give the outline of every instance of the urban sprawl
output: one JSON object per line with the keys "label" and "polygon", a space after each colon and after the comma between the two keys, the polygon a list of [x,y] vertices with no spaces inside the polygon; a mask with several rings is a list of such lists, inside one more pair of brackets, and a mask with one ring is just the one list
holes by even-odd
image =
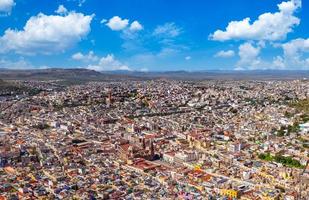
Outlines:
{"label": "urban sprawl", "polygon": [[309,194],[309,84],[308,80],[236,81],[229,80],[179,81],[159,79],[146,81],[94,82],[77,85],[62,86],[60,81],[14,81],[38,92],[7,93],[3,92],[0,97],[0,199],[126,199],[195,199],[233,199],[256,200],[260,199],[275,200],[309,200]]}

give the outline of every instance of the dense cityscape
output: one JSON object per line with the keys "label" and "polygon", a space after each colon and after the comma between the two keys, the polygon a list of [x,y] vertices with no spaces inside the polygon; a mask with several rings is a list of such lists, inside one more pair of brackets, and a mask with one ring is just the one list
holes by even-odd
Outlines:
{"label": "dense cityscape", "polygon": [[1,90],[0,107],[0,199],[214,199],[265,199],[306,200],[309,196],[309,100],[309,80],[226,80],[180,81],[164,79],[155,80],[92,82],[64,86],[58,80],[42,81],[9,81],[28,90]]}
{"label": "dense cityscape", "polygon": [[219,0],[213,1],[193,0],[0,0],[0,200],[309,200],[309,0]]}

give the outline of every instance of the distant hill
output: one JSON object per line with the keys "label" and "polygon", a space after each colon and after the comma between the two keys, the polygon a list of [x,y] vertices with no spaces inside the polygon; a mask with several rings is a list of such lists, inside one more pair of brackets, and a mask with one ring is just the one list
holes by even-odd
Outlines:
{"label": "distant hill", "polygon": [[68,69],[54,68],[52,69],[40,69],[20,70],[0,69],[0,79],[9,80],[55,80],[78,81],[100,81],[121,80],[125,80],[130,79],[137,80],[140,78],[129,75],[123,74],[108,74],[102,73],[92,70],[84,69],[80,68],[72,69]]}
{"label": "distant hill", "polygon": [[305,78],[309,79],[309,70],[305,71],[266,70],[254,71],[197,71],[193,72],[183,71],[150,72],[128,71],[115,71],[97,72],[97,71],[79,68],[73,69],[68,69],[55,68],[51,69],[42,69],[18,70],[0,69],[0,79],[9,80],[64,80],[71,83],[93,81],[110,81],[133,80],[165,79],[184,80],[197,80],[195,81],[204,80],[267,80],[282,79],[286,80],[291,79],[301,79]]}
{"label": "distant hill", "polygon": [[105,72],[111,74],[122,74],[133,75],[138,77],[151,78],[163,78],[181,80],[273,80],[278,79],[282,80],[297,79],[301,79],[305,78],[309,79],[309,70],[298,71],[286,70],[262,70],[242,71],[226,70],[222,71],[218,70],[214,70],[210,71],[195,71],[191,72],[187,71],[177,71],[155,72],[147,72],[125,71],[117,71]]}

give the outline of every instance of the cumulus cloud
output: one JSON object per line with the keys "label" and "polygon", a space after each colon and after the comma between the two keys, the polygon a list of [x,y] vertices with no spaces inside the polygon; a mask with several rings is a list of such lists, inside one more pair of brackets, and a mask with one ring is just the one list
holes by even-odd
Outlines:
{"label": "cumulus cloud", "polygon": [[276,56],[273,60],[273,62],[268,66],[270,66],[274,69],[284,69],[286,67],[284,61],[284,59],[280,56]]}
{"label": "cumulus cloud", "polygon": [[304,52],[308,52],[309,50],[309,39],[298,38],[291,41],[282,45],[284,51],[284,55],[291,58],[295,58],[299,59],[301,53]]}
{"label": "cumulus cloud", "polygon": [[130,25],[129,20],[130,19],[122,19],[122,18],[118,16],[115,16],[109,19],[110,20],[102,19],[101,22],[102,24],[106,23],[106,27],[107,25],[111,30],[116,31],[123,31],[127,34],[128,34],[142,30],[143,28],[142,24],[136,20],[131,23]]}
{"label": "cumulus cloud", "polygon": [[127,19],[123,19],[118,16],[115,16],[108,20],[109,21],[105,24],[112,30],[117,31],[123,30],[128,26],[129,22],[129,20]]}
{"label": "cumulus cloud", "polygon": [[143,27],[139,22],[135,20],[135,21],[132,22],[129,29],[131,31],[139,31],[143,29]]}
{"label": "cumulus cloud", "polygon": [[218,52],[215,54],[215,57],[226,58],[233,57],[235,54],[236,53],[232,50],[230,50],[224,51],[222,50]]}
{"label": "cumulus cloud", "polygon": [[[247,70],[258,69],[286,69],[289,67],[296,69],[309,69],[309,58],[305,56],[307,51],[309,53],[309,39],[296,39],[286,43],[282,44],[275,42],[286,39],[288,33],[292,32],[294,27],[300,24],[300,19],[294,15],[301,6],[301,0],[290,0],[288,1],[284,1],[277,5],[279,11],[272,13],[268,12],[260,15],[255,21],[251,22],[251,18],[246,18],[240,21],[231,21],[228,25],[225,30],[218,30],[210,35],[210,39],[218,41],[237,40],[243,40],[248,41],[239,46],[238,54],[240,58],[235,66],[237,70],[243,69]],[[283,56],[278,55],[273,57],[271,60],[264,60],[260,58],[261,50],[268,47],[266,46],[271,43],[274,48],[282,47],[283,51]],[[235,54],[231,51],[219,51],[214,57],[229,57]]]}
{"label": "cumulus cloud", "polygon": [[[261,50],[266,47],[264,45],[258,42],[255,44],[248,42],[245,43],[240,45],[238,54],[240,58],[240,59],[237,63],[235,69],[238,70],[255,70],[280,69],[278,70],[286,69],[289,65],[286,58],[281,56],[276,56],[271,59],[273,60],[265,60],[260,57]],[[298,66],[292,65],[297,69],[299,69],[299,64]]]}
{"label": "cumulus cloud", "polygon": [[182,31],[175,23],[165,23],[164,25],[160,25],[156,27],[153,33],[153,35],[161,37],[165,37],[170,38],[176,37],[180,35]]}
{"label": "cumulus cloud", "polygon": [[10,15],[8,14],[10,14],[12,9],[16,4],[14,1],[15,0],[0,0],[0,15],[1,13],[6,14]]}
{"label": "cumulus cloud", "polygon": [[90,25],[94,15],[85,15],[81,13],[71,12],[65,16],[53,15],[46,15],[41,13],[36,16],[31,17],[23,28],[23,30],[19,30],[7,29],[2,37],[0,37],[0,53],[5,53],[9,51],[13,51],[20,54],[49,54],[53,53],[62,52],[73,46],[87,36],[91,29]]}
{"label": "cumulus cloud", "polygon": [[232,40],[265,40],[272,41],[281,40],[286,38],[287,34],[293,31],[293,27],[299,25],[300,19],[294,16],[296,10],[301,7],[301,0],[292,0],[278,4],[279,11],[274,13],[265,13],[259,16],[257,20],[250,24],[251,18],[246,18],[240,21],[231,21],[228,25],[224,31],[220,30],[215,31],[215,32],[209,36],[213,40],[221,41]]}
{"label": "cumulus cloud", "polygon": [[261,59],[259,57],[260,52],[261,48],[257,46],[258,47],[253,46],[251,43],[247,42],[239,46],[239,50],[238,54],[240,58],[240,60],[238,61],[236,69],[254,69],[258,67],[261,63]]}
{"label": "cumulus cloud", "polygon": [[15,61],[11,60],[3,59],[4,58],[0,59],[0,68],[13,69],[26,69],[33,68],[33,66],[25,60],[22,58],[19,59]]}
{"label": "cumulus cloud", "polygon": [[304,54],[309,52],[309,38],[307,39],[299,38],[290,41],[286,43],[282,44],[282,46],[284,53],[284,60],[281,62],[283,62],[285,66],[298,67],[302,68],[309,69],[309,57],[305,58]]}
{"label": "cumulus cloud", "polygon": [[83,54],[80,52],[76,53],[72,55],[72,59],[74,60],[86,62],[95,62],[99,60],[98,56],[95,55],[93,51],[89,51],[88,54]]}
{"label": "cumulus cloud", "polygon": [[129,67],[118,60],[116,59],[115,58],[113,54],[108,54],[106,57],[102,57],[97,65],[90,65],[86,68],[98,71],[104,71],[121,70],[132,70]]}
{"label": "cumulus cloud", "polygon": [[68,13],[68,11],[63,5],[59,5],[58,9],[54,12],[61,15],[64,15]]}

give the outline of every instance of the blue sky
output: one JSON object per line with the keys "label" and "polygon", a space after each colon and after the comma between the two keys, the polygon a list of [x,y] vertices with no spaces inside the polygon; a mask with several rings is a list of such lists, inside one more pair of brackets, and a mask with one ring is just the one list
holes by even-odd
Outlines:
{"label": "blue sky", "polygon": [[194,0],[146,0],[46,0],[42,1],[34,0],[0,0],[0,68],[11,68],[82,67],[100,71],[115,70],[161,71],[170,70],[239,70],[276,69],[309,69],[309,18],[308,5],[305,1],[297,0],[220,0],[216,1]]}

